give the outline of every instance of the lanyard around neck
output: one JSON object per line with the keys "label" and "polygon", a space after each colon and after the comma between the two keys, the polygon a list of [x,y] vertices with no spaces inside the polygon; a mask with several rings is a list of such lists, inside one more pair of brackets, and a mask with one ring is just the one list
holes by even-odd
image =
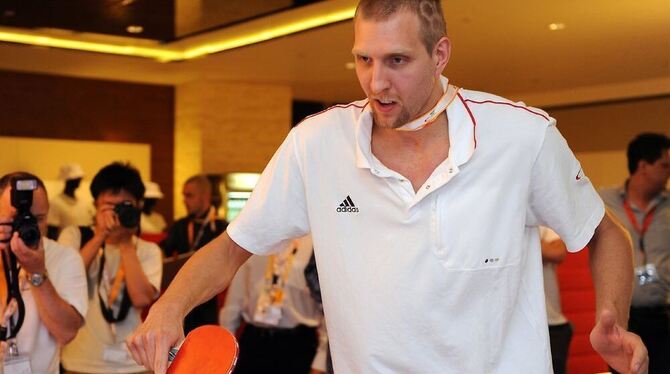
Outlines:
{"label": "lanyard around neck", "polygon": [[646,257],[644,245],[644,236],[652,222],[653,218],[657,205],[655,206],[644,215],[641,227],[638,222],[634,213],[631,205],[628,199],[624,199],[624,207],[628,218],[635,231],[639,234],[639,246],[640,250],[645,256],[645,263],[646,261]]}
{"label": "lanyard around neck", "polygon": [[125,285],[122,296],[120,308],[118,313],[115,317],[112,307],[112,303],[118,294],[123,283],[124,274],[121,263],[119,264],[119,268],[116,274],[114,283],[108,297],[109,303],[106,305],[99,291],[102,283],[102,279],[106,260],[103,246],[101,255],[100,266],[98,277],[98,296],[101,309],[103,316],[108,323],[114,323],[122,321],[125,319],[129,311],[131,303],[127,288]]}

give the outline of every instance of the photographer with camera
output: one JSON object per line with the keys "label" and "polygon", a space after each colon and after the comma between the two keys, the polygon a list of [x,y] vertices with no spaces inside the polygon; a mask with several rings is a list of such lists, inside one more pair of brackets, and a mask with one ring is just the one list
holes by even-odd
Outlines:
{"label": "photographer with camera", "polygon": [[0,310],[5,318],[0,324],[0,339],[7,342],[3,361],[5,374],[29,372],[36,373],[58,373],[60,346],[72,340],[83,323],[87,309],[86,280],[82,260],[73,249],[46,238],[49,204],[43,182],[35,176],[27,173],[17,172],[0,177],[0,249],[2,265],[0,279]]}
{"label": "photographer with camera", "polygon": [[141,323],[141,311],[158,296],[162,273],[162,258],[159,246],[136,237],[141,211],[140,206],[145,190],[138,170],[128,164],[112,163],[99,171],[93,179],[90,188],[96,207],[95,227],[91,229],[72,226],[64,229],[59,238],[59,242],[79,248],[87,271],[89,290],[88,295],[90,308],[86,316],[86,323],[73,341],[64,348],[62,358],[64,368],[68,371],[82,373],[107,373],[114,372],[133,373],[147,371],[143,367],[136,364],[131,357],[124,343],[125,338]]}

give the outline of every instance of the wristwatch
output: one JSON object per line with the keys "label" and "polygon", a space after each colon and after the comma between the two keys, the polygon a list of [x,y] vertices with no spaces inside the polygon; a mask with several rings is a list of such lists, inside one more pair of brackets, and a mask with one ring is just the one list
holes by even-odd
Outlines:
{"label": "wristwatch", "polygon": [[30,273],[26,275],[27,279],[33,286],[37,287],[41,285],[47,278],[47,274],[46,270],[42,273]]}

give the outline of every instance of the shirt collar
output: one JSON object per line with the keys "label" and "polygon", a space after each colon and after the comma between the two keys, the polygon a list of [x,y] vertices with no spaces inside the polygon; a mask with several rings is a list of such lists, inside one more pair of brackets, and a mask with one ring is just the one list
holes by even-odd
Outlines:
{"label": "shirt collar", "polygon": [[[449,126],[449,134],[450,144],[449,157],[452,161],[453,165],[460,166],[467,162],[471,157],[476,147],[475,120],[460,93],[458,93],[456,99],[448,106],[446,110]],[[371,105],[367,101],[355,125],[356,139],[356,166],[359,168],[366,168],[371,169],[373,157],[371,150],[371,137],[373,122]],[[450,88],[458,90],[458,88],[449,84],[447,77],[441,77],[441,82],[444,87],[450,86]]]}

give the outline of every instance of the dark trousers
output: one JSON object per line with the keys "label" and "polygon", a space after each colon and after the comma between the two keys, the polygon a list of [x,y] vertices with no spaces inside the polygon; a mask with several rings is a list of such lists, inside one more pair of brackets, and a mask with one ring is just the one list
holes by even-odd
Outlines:
{"label": "dark trousers", "polygon": [[552,359],[552,363],[555,374],[566,374],[566,366],[570,344],[573,333],[573,329],[569,322],[564,324],[549,326],[550,344]]}
{"label": "dark trousers", "polygon": [[191,331],[198,327],[205,325],[218,325],[218,306],[216,297],[215,297],[194,308],[184,319],[184,334],[187,335]]}
{"label": "dark trousers", "polygon": [[649,370],[649,374],[670,374],[670,307],[657,307],[643,308],[631,307],[629,322],[629,330],[639,335],[647,348],[650,361]]}
{"label": "dark trousers", "polygon": [[239,340],[239,355],[234,374],[256,374],[271,373],[304,374],[310,373],[311,367],[318,345],[316,329],[302,325],[292,329],[262,328],[247,324],[244,328]]}

